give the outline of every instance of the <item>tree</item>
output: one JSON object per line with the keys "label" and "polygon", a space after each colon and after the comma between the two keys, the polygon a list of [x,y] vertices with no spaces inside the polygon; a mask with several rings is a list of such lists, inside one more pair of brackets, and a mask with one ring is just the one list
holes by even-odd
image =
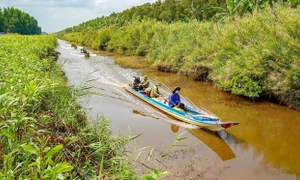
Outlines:
{"label": "tree", "polygon": [[41,29],[38,25],[37,20],[28,14],[16,8],[12,7],[11,8],[7,7],[9,8],[4,8],[2,13],[2,9],[0,7],[0,31],[3,31],[9,33],[16,33],[28,35],[31,34],[41,34]]}
{"label": "tree", "polygon": [[0,10],[0,32],[1,32],[5,31],[3,29],[3,15],[1,7]]}

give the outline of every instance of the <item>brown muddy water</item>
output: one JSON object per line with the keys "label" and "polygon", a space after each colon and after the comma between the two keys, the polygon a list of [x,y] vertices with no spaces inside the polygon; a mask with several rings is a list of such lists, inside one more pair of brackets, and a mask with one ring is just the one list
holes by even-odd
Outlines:
{"label": "brown muddy water", "polygon": [[[133,135],[142,134],[135,140],[133,161],[136,165],[136,170],[139,175],[149,170],[144,165],[172,173],[164,179],[261,179],[274,179],[279,180],[300,179],[300,112],[275,104],[267,102],[252,102],[244,99],[218,90],[209,83],[203,82],[196,82],[174,74],[159,72],[152,70],[135,70],[122,68],[114,63],[113,57],[103,56],[94,53],[89,59],[85,59],[78,50],[72,49],[69,43],[59,40],[58,50],[61,54],[59,61],[62,66],[70,84],[75,86],[84,84],[91,86],[92,94],[79,102],[87,109],[88,115],[91,119],[104,115],[111,120],[111,128],[114,135]],[[133,96],[124,90],[123,86],[131,82],[134,75],[142,75],[146,73],[152,82],[161,81],[168,87],[162,86],[162,93],[168,94],[168,88],[172,89],[177,86],[181,86],[181,95],[190,99],[193,103],[210,111],[220,117],[224,121],[239,121],[240,125],[232,127],[225,131],[214,133],[198,129],[194,126],[175,120],[159,111]]]}

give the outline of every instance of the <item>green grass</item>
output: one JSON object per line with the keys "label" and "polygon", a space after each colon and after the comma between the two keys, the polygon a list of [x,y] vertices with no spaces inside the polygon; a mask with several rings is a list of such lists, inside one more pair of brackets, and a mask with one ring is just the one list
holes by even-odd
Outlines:
{"label": "green grass", "polygon": [[[300,10],[283,7],[278,7],[274,8],[267,8],[263,11],[238,17],[233,20],[228,19],[222,23],[210,22],[202,22],[192,21],[188,23],[181,22],[177,22],[170,24],[153,21],[145,21],[131,24],[120,28],[114,27],[103,28],[98,31],[63,34],[60,38],[85,45],[98,49],[117,52],[126,55],[135,55],[144,56],[146,61],[161,71],[173,72],[189,76],[198,80],[209,80],[218,88],[235,94],[253,99],[264,97],[272,97],[280,103],[296,109],[300,109],[300,100],[299,96],[300,90],[300,59],[300,37],[298,29],[300,29]],[[96,40],[89,42],[89,36]]]}
{"label": "green grass", "polygon": [[76,102],[79,97],[87,93],[87,87],[69,87],[62,71],[56,62],[56,57],[55,49],[57,42],[55,36],[0,36],[0,65],[1,69],[0,74],[0,179],[99,179],[106,177],[113,179],[135,179],[135,175],[128,164],[126,158],[124,148],[129,140],[123,137],[119,137],[115,139],[111,138],[111,133],[109,127],[109,121],[103,117],[96,120],[94,126],[89,126],[85,113],[82,109]]}

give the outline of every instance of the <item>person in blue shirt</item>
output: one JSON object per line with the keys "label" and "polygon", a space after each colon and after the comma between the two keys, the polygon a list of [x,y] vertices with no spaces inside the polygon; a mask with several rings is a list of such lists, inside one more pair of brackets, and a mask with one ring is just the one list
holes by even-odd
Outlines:
{"label": "person in blue shirt", "polygon": [[180,97],[179,92],[181,89],[180,87],[176,87],[172,92],[172,94],[170,94],[169,99],[169,106],[173,108],[175,107],[180,108],[184,110],[184,105],[185,104],[181,103],[181,101]]}

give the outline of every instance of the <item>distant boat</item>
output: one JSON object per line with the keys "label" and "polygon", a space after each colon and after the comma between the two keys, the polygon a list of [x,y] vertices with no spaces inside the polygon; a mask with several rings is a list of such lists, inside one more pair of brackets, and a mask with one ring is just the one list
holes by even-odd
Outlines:
{"label": "distant boat", "polygon": [[71,48],[72,47],[75,49],[77,49],[77,45],[73,44],[71,44]]}
{"label": "distant boat", "polygon": [[204,111],[203,112],[188,106],[185,106],[185,112],[175,109],[171,107],[166,103],[166,104],[161,102],[156,99],[151,98],[145,95],[144,91],[137,91],[132,88],[132,87],[129,86],[125,88],[127,91],[143,100],[153,106],[167,114],[181,121],[182,121],[199,126],[199,127],[207,129],[213,131],[220,131],[239,124],[239,122],[221,122],[219,118],[211,115]]}

